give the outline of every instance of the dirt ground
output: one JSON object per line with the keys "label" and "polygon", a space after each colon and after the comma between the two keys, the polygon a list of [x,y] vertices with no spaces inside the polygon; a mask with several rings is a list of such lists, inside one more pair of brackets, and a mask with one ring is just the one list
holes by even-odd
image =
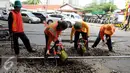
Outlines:
{"label": "dirt ground", "polygon": [[81,62],[73,60],[68,61],[66,64],[59,66],[55,66],[54,62],[53,61],[49,61],[49,65],[45,65],[41,63],[44,61],[36,61],[34,62],[33,60],[33,63],[28,61],[18,62],[17,66],[18,68],[18,70],[14,70],[14,72],[19,73],[95,73],[96,71],[89,65],[85,65]]}
{"label": "dirt ground", "polygon": [[[111,52],[109,52],[107,46],[102,46],[100,43],[97,48],[91,48],[89,45],[89,51],[88,49],[84,55],[85,56],[125,56],[123,55],[127,56],[130,55],[129,52],[129,47],[128,46],[124,46],[127,48],[124,48],[121,52],[120,49],[122,49],[123,44],[117,43],[119,44],[114,44],[113,47],[117,49],[114,49],[115,53]],[[38,57],[42,57],[43,55],[45,46],[43,45],[41,45],[31,44],[34,50],[35,49],[38,51],[35,53],[28,53],[27,50],[26,50],[24,45],[22,44],[20,44],[20,52],[19,56],[26,57],[31,57],[29,56]],[[14,55],[14,51],[15,50],[11,49],[11,45],[9,41],[4,42],[6,41],[2,42],[0,45],[0,53],[1,57],[3,55]],[[64,45],[66,51],[69,56],[79,56],[79,55],[75,49],[74,49],[73,45]]]}
{"label": "dirt ground", "polygon": [[[39,46],[33,45],[33,48],[38,50],[37,51],[36,53],[30,53],[30,55],[22,44],[20,47],[20,55],[18,56],[28,57],[32,56],[36,57],[40,57],[43,56],[44,48],[46,46]],[[106,49],[95,48],[93,49],[89,48],[91,49],[87,51],[84,55],[85,56],[109,56],[110,54],[110,52]],[[12,48],[11,50],[10,44],[5,44],[7,45],[2,45],[0,49],[0,55],[14,55],[14,52]],[[71,56],[79,56],[79,55],[76,50],[72,47],[68,46],[65,46],[66,49],[65,49],[68,55]]]}
{"label": "dirt ground", "polygon": [[[114,68],[115,67],[116,67],[115,65],[118,64],[119,60],[120,62],[120,59],[116,59],[118,58],[114,59],[68,59],[65,63],[59,64],[58,62],[57,66],[55,62],[57,62],[53,59],[49,59],[45,62],[47,63],[44,63],[44,59],[34,60],[28,60],[30,59],[26,60],[28,59],[24,60],[25,59],[21,60],[22,59],[16,61],[18,62],[13,64],[16,64],[7,71],[4,72],[7,73],[129,73],[129,71],[125,72],[127,71],[123,71],[123,69],[120,69],[121,67],[122,66],[116,65],[120,68],[118,69]],[[112,61],[114,60],[114,62],[112,63],[111,61]],[[116,64],[113,63],[115,62],[117,62]],[[114,65],[110,65],[112,64],[113,64]],[[57,61],[59,61],[58,59]],[[114,66],[112,67],[110,66]]]}
{"label": "dirt ground", "polygon": [[[108,67],[103,64],[104,62],[105,64],[106,62],[109,67],[109,61],[108,64],[107,61],[108,60],[102,60],[104,61],[97,59],[92,60],[82,59],[70,59],[65,63],[61,65],[56,66],[55,60],[53,59],[54,60],[49,60],[44,63],[44,60],[18,60],[16,66],[11,69],[7,72],[4,73],[124,73],[117,69],[118,70],[114,70]],[[111,52],[108,51],[107,46],[103,46],[102,48],[101,44],[97,47],[99,48],[90,48],[89,46],[89,51],[88,49],[84,56],[115,56],[130,55],[128,54],[121,53],[117,51],[115,53]],[[24,46],[25,45],[20,44],[20,55],[18,56],[23,57],[43,57],[44,48],[45,46],[33,44],[31,44],[34,49],[37,49],[37,52],[35,53],[28,53]],[[14,51],[11,48],[11,47],[10,43],[6,41],[7,42],[3,41],[5,42],[1,42],[0,47],[0,55],[3,56],[12,56],[14,55]],[[69,56],[79,56],[79,55],[75,49],[74,50],[73,46],[64,45],[66,51]],[[114,47],[115,47],[119,46],[115,44]],[[127,71],[126,73],[128,73]],[[118,63],[118,60],[117,61]],[[111,68],[111,65],[110,66]]]}

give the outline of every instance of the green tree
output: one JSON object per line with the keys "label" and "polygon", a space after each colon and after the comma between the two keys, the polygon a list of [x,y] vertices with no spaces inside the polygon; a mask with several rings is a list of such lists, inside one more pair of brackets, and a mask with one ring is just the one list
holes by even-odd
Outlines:
{"label": "green tree", "polygon": [[117,10],[117,6],[112,3],[105,3],[99,4],[93,3],[88,6],[84,7],[82,11],[84,12],[88,12],[101,11],[105,11],[106,13],[110,11],[113,12],[116,8]]}
{"label": "green tree", "polygon": [[112,4],[114,3],[103,3],[105,4],[101,4],[102,11],[103,9],[106,13],[107,12],[111,11],[112,13],[116,8],[117,10],[117,6],[115,5]]}
{"label": "green tree", "polygon": [[42,2],[40,1],[42,0],[28,0],[22,3],[25,4],[32,4],[36,5]]}

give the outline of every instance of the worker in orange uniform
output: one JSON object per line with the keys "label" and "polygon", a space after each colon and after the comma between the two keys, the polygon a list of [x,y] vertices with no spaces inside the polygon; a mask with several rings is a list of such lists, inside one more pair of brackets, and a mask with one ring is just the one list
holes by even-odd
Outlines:
{"label": "worker in orange uniform", "polygon": [[86,49],[88,49],[88,38],[90,33],[89,26],[85,23],[87,22],[82,21],[80,22],[76,22],[72,27],[70,38],[70,41],[72,44],[73,40],[72,42],[73,38],[73,34],[75,36],[74,39],[74,47],[77,51],[78,43],[76,42],[78,42],[80,34],[83,36],[81,37],[87,41],[86,44]]}
{"label": "worker in orange uniform", "polygon": [[[102,25],[100,28],[99,34],[96,40],[92,46],[92,48],[96,47],[100,41],[101,39],[105,45],[106,43],[109,49],[109,51],[114,52],[112,46],[111,37],[115,31],[115,29],[114,25],[110,24],[105,24],[107,25]],[[104,34],[106,37],[107,42],[104,40]]]}
{"label": "worker in orange uniform", "polygon": [[20,10],[22,6],[20,1],[18,0],[16,0],[14,4],[14,10],[12,10],[9,14],[8,21],[9,31],[13,38],[14,46],[14,50],[16,55],[19,55],[19,45],[18,40],[19,36],[20,38],[23,42],[29,53],[30,52],[35,52],[37,51],[33,50],[30,44],[29,40],[25,34],[24,32],[23,23],[22,17],[20,11]]}
{"label": "worker in orange uniform", "polygon": [[[48,25],[44,31],[45,35],[46,42],[45,55],[50,55],[50,46],[52,41],[56,43],[54,44],[58,44],[59,43],[58,38],[62,31],[66,29],[67,27],[67,23],[64,21],[58,21],[56,22],[55,22],[51,24]],[[54,52],[55,54],[57,50],[55,50]]]}

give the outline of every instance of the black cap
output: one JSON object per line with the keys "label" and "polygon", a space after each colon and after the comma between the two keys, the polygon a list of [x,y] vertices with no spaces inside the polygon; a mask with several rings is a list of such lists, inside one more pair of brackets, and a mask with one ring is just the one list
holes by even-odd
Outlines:
{"label": "black cap", "polygon": [[68,26],[68,25],[66,21],[58,21],[58,23],[62,28],[64,31]]}

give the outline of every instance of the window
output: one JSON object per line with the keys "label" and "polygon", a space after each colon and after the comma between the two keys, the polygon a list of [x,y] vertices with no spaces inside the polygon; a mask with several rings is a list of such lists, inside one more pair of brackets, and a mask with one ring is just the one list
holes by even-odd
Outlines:
{"label": "window", "polygon": [[75,18],[80,19],[82,18],[79,16],[75,16]]}
{"label": "window", "polygon": [[22,16],[28,16],[26,14],[22,14]]}
{"label": "window", "polygon": [[73,14],[72,16],[71,14],[71,18],[74,18]]}
{"label": "window", "polygon": [[63,16],[61,15],[49,15],[52,17],[59,18],[63,18]]}
{"label": "window", "polygon": [[26,13],[29,15],[27,16],[35,17],[35,15],[31,13]]}
{"label": "window", "polygon": [[49,15],[52,17],[58,17],[55,15]]}
{"label": "window", "polygon": [[42,14],[38,13],[32,13],[37,16],[42,16]]}
{"label": "window", "polygon": [[59,15],[56,16],[59,18],[63,18],[63,16]]}
{"label": "window", "polygon": [[71,15],[67,14],[65,15],[69,16]]}

